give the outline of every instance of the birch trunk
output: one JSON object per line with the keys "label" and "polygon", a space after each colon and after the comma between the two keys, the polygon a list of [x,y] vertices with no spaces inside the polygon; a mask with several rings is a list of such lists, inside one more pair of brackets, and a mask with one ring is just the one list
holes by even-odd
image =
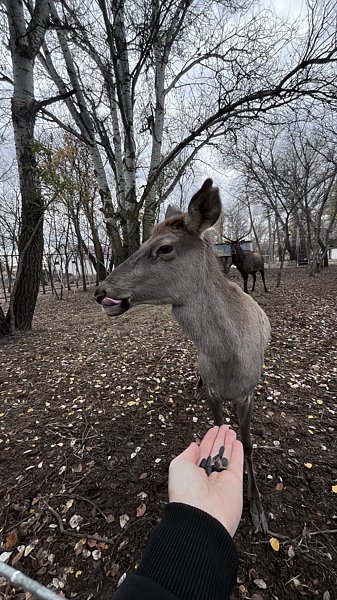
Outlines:
{"label": "birch trunk", "polygon": [[[116,266],[125,260],[127,256],[126,248],[124,246],[119,232],[118,217],[114,208],[110,188],[108,183],[102,158],[97,145],[92,118],[87,107],[86,101],[79,82],[75,65],[65,36],[61,28],[57,30],[58,38],[67,69],[71,84],[74,88],[77,101],[80,111],[76,109],[71,99],[65,100],[68,108],[87,145],[93,164],[99,191],[102,203],[102,208],[106,223],[107,231],[114,256],[114,262]],[[44,53],[43,61],[55,84],[57,85],[59,92],[64,94],[67,90],[66,85],[55,69],[48,47],[45,43],[43,47]],[[51,2],[51,9],[53,17],[56,23],[60,23],[60,21],[54,2]]]}
{"label": "birch trunk", "polygon": [[18,273],[11,300],[11,309],[6,318],[11,324],[12,333],[15,329],[26,330],[31,328],[39,287],[42,269],[43,245],[43,215],[44,209],[34,147],[34,131],[38,106],[34,94],[34,60],[43,40],[49,15],[49,0],[37,0],[30,23],[26,27],[25,16],[22,3],[15,0],[6,0],[6,4],[10,35],[10,49],[12,58],[14,86],[12,101],[12,118],[15,144],[19,175],[21,198],[21,226],[18,244],[20,269]]}

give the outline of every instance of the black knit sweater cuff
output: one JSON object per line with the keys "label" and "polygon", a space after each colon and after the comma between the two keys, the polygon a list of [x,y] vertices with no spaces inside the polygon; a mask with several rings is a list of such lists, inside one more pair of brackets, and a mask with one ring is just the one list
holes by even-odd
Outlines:
{"label": "black knit sweater cuff", "polygon": [[185,504],[177,503],[170,503],[165,508],[163,518],[151,535],[143,555],[138,574],[147,577],[181,600],[224,600],[228,599],[235,583],[238,564],[238,557],[232,538],[224,527],[214,518],[205,512]]}

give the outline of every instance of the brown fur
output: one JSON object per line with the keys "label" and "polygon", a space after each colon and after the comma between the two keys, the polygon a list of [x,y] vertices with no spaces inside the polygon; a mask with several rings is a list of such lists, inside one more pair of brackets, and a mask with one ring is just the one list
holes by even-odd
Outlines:
{"label": "brown fur", "polygon": [[253,521],[257,529],[267,527],[254,474],[252,462],[252,445],[250,435],[250,420],[253,403],[253,391],[260,378],[266,348],[270,333],[269,321],[261,307],[235,284],[224,278],[206,230],[215,223],[221,212],[221,201],[217,190],[213,188],[211,180],[207,180],[191,201],[187,213],[183,213],[171,207],[167,220],[155,226],[151,238],[133,255],[111,273],[96,291],[96,299],[104,304],[104,297],[121,300],[120,304],[105,307],[105,312],[113,317],[138,304],[171,304],[173,314],[185,333],[198,349],[200,377],[196,392],[196,399],[200,398],[203,383],[206,387],[210,406],[217,426],[223,424],[223,403],[229,401],[233,403],[239,416],[241,436],[244,446],[249,483],[248,490]]}

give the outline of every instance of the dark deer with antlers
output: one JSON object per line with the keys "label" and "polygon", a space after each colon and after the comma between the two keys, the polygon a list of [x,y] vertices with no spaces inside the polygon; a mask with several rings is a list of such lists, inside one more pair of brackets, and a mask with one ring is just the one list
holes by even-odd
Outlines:
{"label": "dark deer with antlers", "polygon": [[257,303],[234,283],[227,280],[222,273],[210,239],[204,232],[215,224],[221,212],[221,203],[218,190],[212,187],[212,179],[207,179],[201,188],[191,199],[187,213],[181,213],[176,207],[169,207],[165,221],[155,226],[151,238],[142,245],[140,249],[114,270],[96,290],[95,296],[108,316],[118,316],[138,304],[172,305],[173,314],[187,336],[194,343],[198,350],[200,378],[196,391],[196,398],[200,397],[203,383],[206,387],[210,406],[213,413],[215,424],[220,426],[223,422],[223,402],[232,402],[239,418],[241,438],[244,446],[246,466],[248,474],[248,494],[253,523],[256,529],[266,531],[267,526],[253,469],[250,424],[253,405],[253,391],[260,378],[266,348],[270,333],[270,325],[267,316]]}
{"label": "dark deer with antlers", "polygon": [[232,264],[234,264],[240,272],[244,282],[244,292],[248,294],[248,289],[247,285],[248,281],[248,277],[251,273],[253,280],[252,292],[255,290],[256,274],[259,271],[261,275],[265,292],[268,292],[265,281],[264,268],[264,261],[263,256],[259,253],[247,250],[243,250],[240,245],[240,240],[233,241],[227,240],[231,243],[232,257]]}

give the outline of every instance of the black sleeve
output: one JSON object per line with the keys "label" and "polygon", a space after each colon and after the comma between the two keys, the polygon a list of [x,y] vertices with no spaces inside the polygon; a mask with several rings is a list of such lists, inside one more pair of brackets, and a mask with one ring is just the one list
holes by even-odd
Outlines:
{"label": "black sleeve", "polygon": [[171,503],[166,506],[162,520],[153,531],[145,548],[138,572],[128,576],[115,593],[112,600],[228,600],[236,579],[238,559],[234,543],[226,529],[215,519],[207,513],[185,504]]}

